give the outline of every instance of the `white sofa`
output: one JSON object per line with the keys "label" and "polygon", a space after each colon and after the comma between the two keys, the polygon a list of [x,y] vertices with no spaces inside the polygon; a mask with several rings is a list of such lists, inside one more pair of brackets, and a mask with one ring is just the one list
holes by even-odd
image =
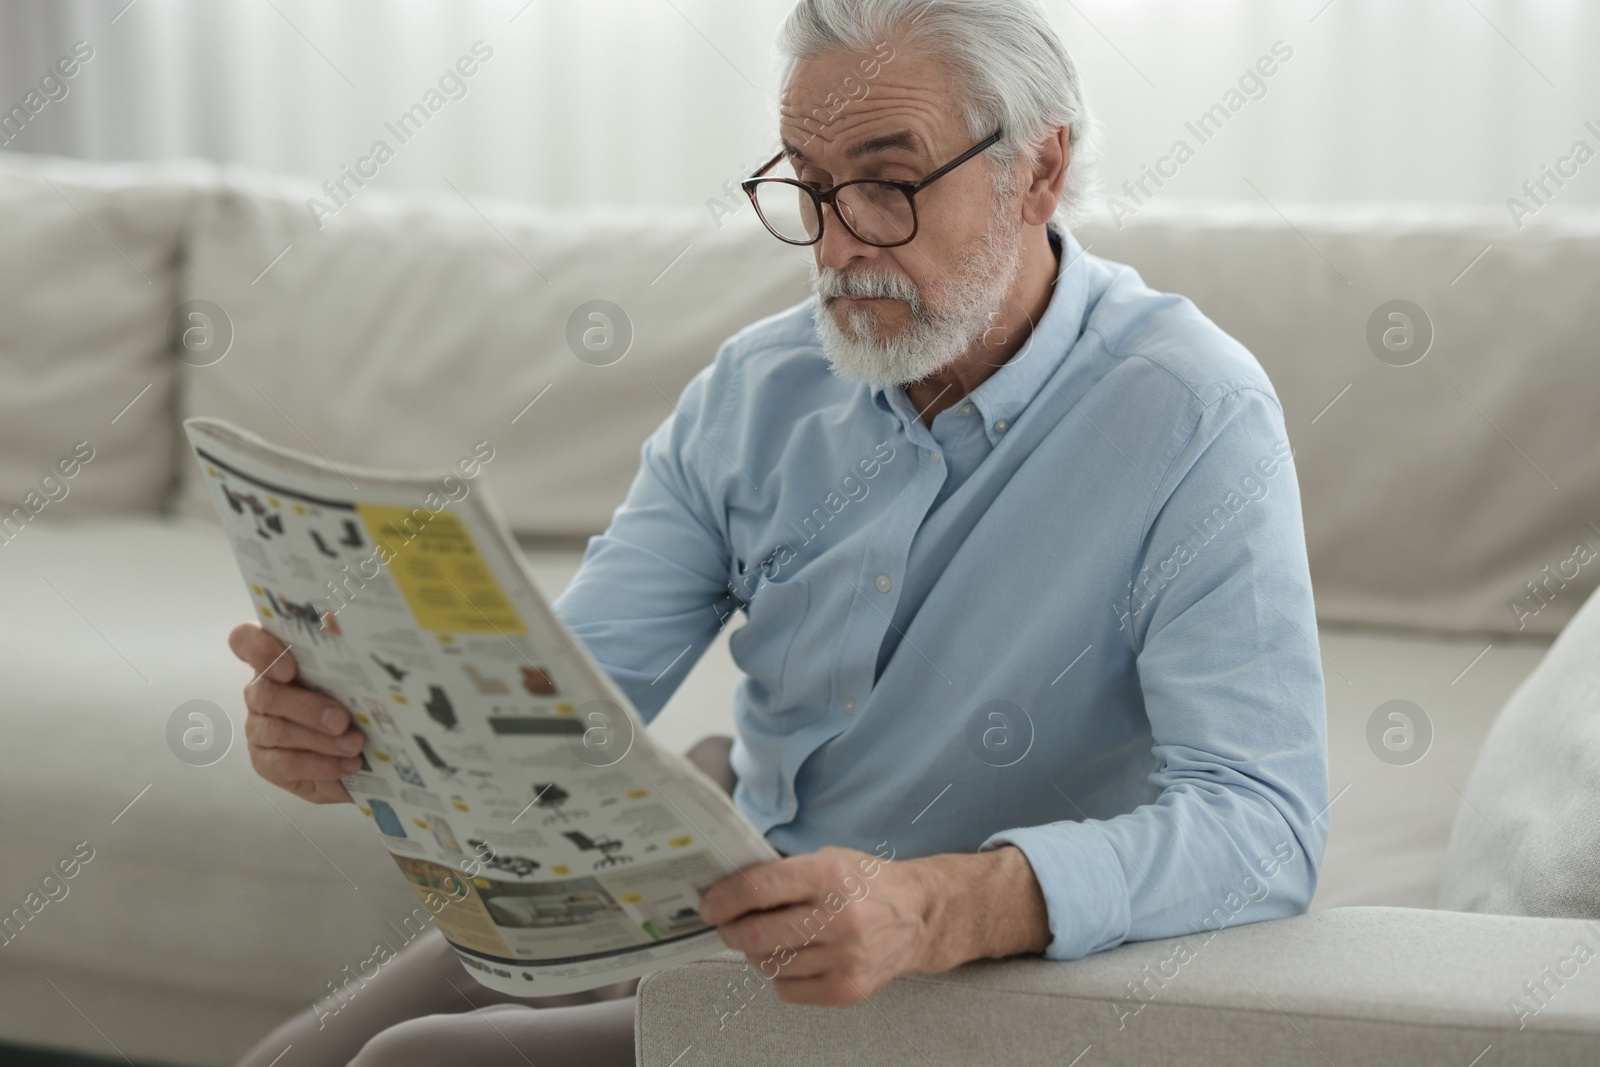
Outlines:
{"label": "white sofa", "polygon": [[[535,578],[554,595],[627,487],[640,442],[727,333],[806,296],[806,258],[768,238],[743,210],[718,227],[709,213],[624,210],[556,214],[522,206],[366,189],[319,231],[305,208],[311,185],[204,166],[107,166],[10,158],[0,165],[0,504],[40,504],[0,528],[0,715],[0,914],[19,904],[80,841],[94,852],[53,900],[0,946],[0,1040],[186,1064],[224,1064],[385,942],[415,902],[365,825],[346,810],[309,808],[254,781],[240,739],[220,763],[192,768],[168,751],[164,727],[179,703],[210,699],[241,725],[244,670],[226,653],[224,634],[249,611],[227,548],[193,486],[176,427],[186,414],[222,415],[287,444],[387,467],[443,466],[479,437],[498,449],[485,476],[526,544]],[[1067,1062],[1092,1043],[1096,1063],[1178,1063],[1186,1049],[1241,1063],[1315,1059],[1307,1040],[1338,1063],[1467,1063],[1490,1043],[1504,1062],[1596,1062],[1600,1054],[1600,978],[1574,984],[1521,1035],[1504,1003],[1540,964],[1569,948],[1581,922],[1435,911],[1446,841],[1480,743],[1497,711],[1595,586],[1600,566],[1556,586],[1547,580],[1580,540],[1599,546],[1600,449],[1595,446],[1600,215],[1547,211],[1520,233],[1499,213],[1380,205],[1341,208],[1152,203],[1119,230],[1091,226],[1079,234],[1092,253],[1134,264],[1153,286],[1183,293],[1256,352],[1281,394],[1300,473],[1328,691],[1332,831],[1312,915],[1223,932],[1184,981],[1125,1029],[1116,1028],[1124,983],[1168,950],[1155,942],[1068,964],[1018,960],[896,982],[866,1006],[818,1015],[758,992],[728,1029],[719,1024],[739,963],[719,958],[648,979],[640,1003],[640,1063]],[[731,727],[732,665],[723,642],[709,653],[653,728],[678,748]],[[1380,362],[1365,342],[1369,315],[1394,297],[1421,304],[1435,325],[1431,352],[1413,367]],[[593,298],[623,307],[634,336],[625,358],[605,367],[576,359],[566,341],[568,315]],[[1366,741],[1371,713],[1392,698],[1420,705],[1434,728],[1426,758],[1402,767],[1381,761]],[[232,342],[220,362],[168,344],[174,309],[198,299],[223,309]],[[82,441],[94,452],[69,479],[41,484]],[[1540,580],[1550,591],[1536,612],[1509,607]]]}

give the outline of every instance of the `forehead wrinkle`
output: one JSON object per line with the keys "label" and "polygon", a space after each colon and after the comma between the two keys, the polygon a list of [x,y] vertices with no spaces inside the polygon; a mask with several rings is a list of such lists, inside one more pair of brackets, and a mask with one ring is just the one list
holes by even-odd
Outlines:
{"label": "forehead wrinkle", "polygon": [[[811,133],[793,113],[785,116],[806,133],[805,143],[821,139],[825,144],[847,143],[843,153],[844,160],[853,161],[870,154],[892,151],[907,151],[926,163],[932,159],[929,139],[917,129],[927,126],[931,118],[936,124],[941,116],[935,111],[931,113],[924,97],[908,94],[902,101],[875,100],[872,114],[849,114],[849,109],[839,116],[837,124],[842,127],[854,126],[858,129],[869,124],[879,128],[875,132],[854,134],[849,130],[841,130],[829,136],[827,130]],[[785,136],[780,139],[786,155],[803,163],[816,163]]]}
{"label": "forehead wrinkle", "polygon": [[[844,75],[856,76],[855,68],[844,62],[851,56],[836,56],[831,60],[809,61],[795,70],[780,94],[780,117],[790,124],[796,140],[808,144],[821,139],[825,146],[850,141],[852,133],[868,126],[877,131],[906,131],[918,140],[917,146],[892,145],[912,152],[925,162],[931,161],[941,127],[953,111],[948,98],[953,80],[945,65],[902,49],[893,64],[884,64],[876,76],[865,80],[867,91],[863,96],[845,101],[842,109],[822,122],[821,130],[806,125],[838,89]],[[788,138],[782,139],[787,155],[803,162],[814,163]],[[852,144],[843,158],[854,161],[873,149]],[[862,142],[874,138],[857,135]]]}
{"label": "forehead wrinkle", "polygon": [[[847,146],[843,153],[846,160],[853,161],[870,154],[898,150],[907,151],[926,159],[927,152],[920,137],[910,129],[900,129],[886,133],[867,136]],[[813,162],[785,138],[782,142],[785,154],[806,163]]]}

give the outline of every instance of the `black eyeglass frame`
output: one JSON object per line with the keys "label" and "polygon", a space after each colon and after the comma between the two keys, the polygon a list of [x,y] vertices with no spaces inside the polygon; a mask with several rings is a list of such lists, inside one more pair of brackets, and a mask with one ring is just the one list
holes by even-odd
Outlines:
{"label": "black eyeglass frame", "polygon": [[[790,178],[762,176],[786,157],[787,150],[781,151],[749,177],[740,183],[765,227],[779,240],[795,246],[808,247],[820,241],[825,229],[824,205],[832,206],[835,214],[851,235],[863,243],[874,247],[889,248],[902,246],[914,240],[921,227],[914,196],[932,183],[999,142],[1003,136],[1003,129],[997,129],[990,136],[917,181],[870,178],[853,179],[824,189]],[[911,234],[902,240],[884,243],[867,239],[858,232],[838,209],[836,198],[840,191],[854,185],[869,183],[894,187],[905,195],[912,217]],[[757,187],[764,183],[792,185],[813,198],[818,221],[818,234],[809,240],[797,241],[783,236],[763,215],[757,196]]]}

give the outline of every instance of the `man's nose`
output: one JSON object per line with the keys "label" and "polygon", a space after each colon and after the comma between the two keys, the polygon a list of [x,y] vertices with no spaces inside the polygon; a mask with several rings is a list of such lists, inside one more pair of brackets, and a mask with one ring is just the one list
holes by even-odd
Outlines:
{"label": "man's nose", "polygon": [[874,260],[880,249],[859,240],[844,224],[835,205],[827,204],[823,208],[821,239],[813,246],[819,267],[830,267],[840,271],[856,260]]}

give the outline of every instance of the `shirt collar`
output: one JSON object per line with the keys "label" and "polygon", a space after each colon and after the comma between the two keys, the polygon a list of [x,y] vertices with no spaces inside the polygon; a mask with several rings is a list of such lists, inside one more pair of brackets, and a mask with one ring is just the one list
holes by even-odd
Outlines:
{"label": "shirt collar", "polygon": [[[1087,265],[1083,262],[1084,250],[1072,234],[1051,222],[1046,229],[1052,246],[1059,254],[1058,273],[1047,309],[1018,352],[966,397],[983,414],[985,431],[992,445],[1000,439],[1061,365],[1081,332],[1087,302]],[[872,402],[898,415],[907,423],[916,421],[918,415],[902,387],[871,386]]]}

